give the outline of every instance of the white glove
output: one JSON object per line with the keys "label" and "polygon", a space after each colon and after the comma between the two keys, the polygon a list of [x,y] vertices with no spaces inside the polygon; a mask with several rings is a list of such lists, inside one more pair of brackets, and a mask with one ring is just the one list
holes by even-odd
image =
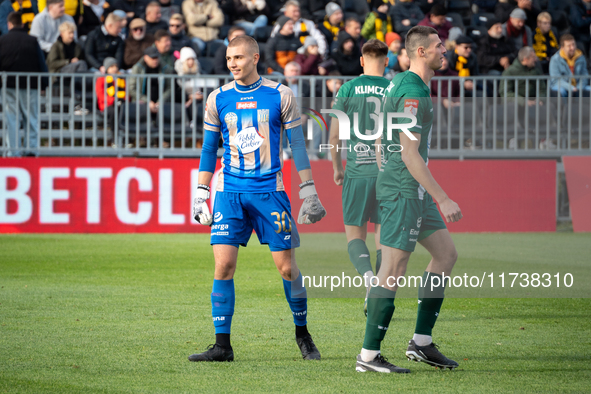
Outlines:
{"label": "white glove", "polygon": [[196,198],[194,199],[193,210],[193,218],[201,224],[209,226],[212,224],[212,216],[209,211],[207,201],[210,197],[209,186],[199,184],[197,189]]}
{"label": "white glove", "polygon": [[326,211],[320,201],[314,185],[313,181],[305,181],[300,187],[299,195],[304,201],[299,212],[298,218],[297,220],[298,224],[310,224],[318,222],[326,215]]}

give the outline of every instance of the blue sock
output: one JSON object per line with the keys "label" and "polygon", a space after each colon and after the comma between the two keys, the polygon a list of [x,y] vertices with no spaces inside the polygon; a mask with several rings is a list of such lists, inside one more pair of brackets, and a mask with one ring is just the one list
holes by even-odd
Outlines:
{"label": "blue sock", "polygon": [[212,293],[211,292],[212,314],[216,334],[231,334],[231,324],[235,303],[235,296],[234,283],[233,279],[227,280],[218,280],[214,279]]}
{"label": "blue sock", "polygon": [[291,281],[283,279],[283,282],[286,298],[292,312],[294,319],[295,326],[305,326],[307,323],[306,319],[307,315],[307,293],[304,286],[301,272],[298,272],[298,276],[295,280]]}

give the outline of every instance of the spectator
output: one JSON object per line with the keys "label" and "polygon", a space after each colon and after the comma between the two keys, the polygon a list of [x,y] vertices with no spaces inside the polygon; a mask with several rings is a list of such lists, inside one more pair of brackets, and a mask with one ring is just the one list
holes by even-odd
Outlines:
{"label": "spectator", "polygon": [[[199,65],[195,51],[189,47],[183,47],[180,52],[180,58],[175,63],[174,68],[177,75],[182,76],[189,76],[187,75],[195,76],[199,75]],[[182,89],[183,85],[184,87],[187,98],[183,99],[187,108],[191,105],[193,100],[199,101],[203,101],[203,94],[196,78],[191,78],[189,79],[177,79],[177,86]]]}
{"label": "spectator", "polygon": [[284,70],[285,79],[283,84],[287,86],[292,90],[295,97],[303,97],[310,98],[310,84],[308,80],[302,80],[300,85],[299,78],[302,74],[302,72],[300,64],[294,61],[293,61],[286,64]]}
{"label": "spectator", "polygon": [[356,17],[351,17],[346,19],[344,28],[343,32],[348,33],[356,42],[360,49],[365,42],[364,38],[361,35],[361,24]]}
{"label": "spectator", "polygon": [[164,72],[168,73],[172,73],[174,69],[175,62],[175,58],[173,52],[171,48],[171,38],[169,32],[164,30],[158,30],[154,36],[155,40],[154,45],[158,51],[160,55],[160,66]]}
{"label": "spectator", "polygon": [[318,65],[321,63],[322,59],[321,55],[319,53],[319,49],[318,44],[314,37],[310,36],[307,36],[303,46],[298,49],[297,54],[294,60],[300,67],[299,72],[301,73],[298,75],[318,75]]}
{"label": "spectator", "polygon": [[146,48],[152,45],[155,41],[154,36],[146,33],[146,23],[143,19],[137,18],[132,20],[129,25],[130,29],[130,33],[125,42],[124,49],[123,64],[122,68],[126,70],[131,68],[141,59]]}
{"label": "spectator", "polygon": [[550,59],[559,49],[558,41],[555,34],[552,29],[552,16],[547,12],[541,12],[537,18],[537,24],[538,26],[535,31],[533,48],[540,61],[541,67],[544,74],[549,74],[549,63]]}
{"label": "spectator", "polygon": [[104,60],[108,57],[114,57],[120,66],[123,62],[124,47],[125,43],[119,35],[121,28],[121,18],[113,13],[110,13],[107,17],[103,26],[97,28],[88,35],[85,45],[85,54],[86,60],[92,71],[100,71],[103,75],[105,71],[103,64]]}
{"label": "spectator", "polygon": [[391,80],[395,75],[401,72],[407,71],[410,67],[410,60],[407,53],[406,48],[402,47],[399,51],[399,53],[397,57],[397,61],[393,68],[385,76],[386,78]]}
{"label": "spectator", "polygon": [[[158,74],[172,74],[172,70],[167,71],[162,68],[160,62],[160,54],[155,47],[149,47],[144,52],[143,58],[133,66],[131,74],[136,75],[150,75],[148,78],[139,76],[129,78],[128,82],[129,84],[128,91],[132,102],[138,101],[142,104],[149,103],[149,109],[152,114],[156,114],[160,106],[170,100],[171,90],[170,78],[164,78],[163,95],[159,96],[159,81]],[[139,97],[137,94],[139,88]],[[148,97],[148,89],[150,94]]]}
{"label": "spectator", "polygon": [[170,21],[171,17],[175,14],[179,14],[181,11],[180,6],[172,3],[171,0],[158,0],[161,8],[161,20],[164,21]]}
{"label": "spectator", "polygon": [[31,26],[30,34],[36,37],[42,50],[46,53],[48,53],[60,34],[59,31],[59,26],[64,22],[69,22],[74,23],[74,20],[71,16],[64,13],[64,0],[47,0],[47,8],[35,16]]}
{"label": "spectator", "polygon": [[246,34],[243,28],[238,26],[234,26],[229,29],[227,37],[224,42],[225,46],[220,46],[217,50],[214,57],[214,70],[215,74],[222,75],[228,75],[230,72],[227,66],[226,55],[227,46],[232,39],[239,36]]}
{"label": "spectator", "polygon": [[101,25],[104,18],[105,11],[109,6],[105,0],[86,0],[82,2],[83,6],[83,12],[78,23],[78,35],[81,37],[86,36],[92,31]]}
{"label": "spectator", "polygon": [[549,66],[551,91],[555,94],[559,93],[563,97],[567,97],[570,91],[575,96],[579,96],[582,90],[584,96],[588,96],[589,92],[589,80],[581,78],[577,79],[572,76],[588,75],[587,62],[581,50],[577,48],[575,38],[569,34],[565,34],[560,39],[560,50],[552,56]]}
{"label": "spectator", "polygon": [[[478,61],[476,56],[473,52],[473,42],[471,38],[463,35],[456,39],[456,45],[454,50],[448,52],[449,67],[457,72],[460,77],[467,77],[479,75]],[[465,79],[464,82],[464,87],[467,96],[474,96],[474,85],[473,80]]]}
{"label": "spectator", "polygon": [[286,64],[294,60],[297,54],[297,50],[301,45],[299,39],[295,37],[293,30],[294,25],[292,20],[286,16],[281,16],[277,21],[277,23],[280,27],[279,33],[268,41],[265,48],[265,56],[267,68],[267,72],[270,74],[274,72],[283,74],[283,69]]}
{"label": "spectator", "polygon": [[324,20],[327,13],[326,8],[330,1],[331,0],[301,0],[301,9],[302,17],[320,23]]}
{"label": "spectator", "polygon": [[95,85],[95,91],[97,95],[97,101],[99,109],[103,114],[106,110],[107,118],[107,125],[113,131],[115,127],[115,104],[119,105],[126,100],[126,82],[124,78],[117,78],[116,76],[120,74],[116,59],[108,56],[104,61],[103,66],[107,75],[98,77]]}
{"label": "spectator", "polygon": [[158,30],[168,30],[168,23],[166,22],[168,19],[162,21],[162,9],[160,3],[156,1],[151,1],[146,7],[145,17],[146,23],[146,33],[154,35]]}
{"label": "spectator", "polygon": [[[6,117],[8,133],[8,140],[3,143],[9,147],[8,156],[19,156],[23,155],[32,156],[36,154],[39,125],[38,120],[38,89],[43,88],[38,83],[38,77],[29,78],[23,76],[18,78],[18,91],[16,77],[7,77],[4,88],[5,100],[4,112]],[[7,16],[8,34],[0,36],[0,72],[26,72],[31,73],[46,72],[47,68],[44,60],[44,56],[36,39],[28,35],[27,30],[23,26],[21,12],[13,12]],[[21,136],[19,132],[21,125],[25,133],[25,151],[21,150]]]}
{"label": "spectator", "polygon": [[331,2],[326,5],[326,15],[323,22],[318,26],[319,30],[323,35],[327,44],[327,50],[330,50],[333,43],[337,41],[339,33],[344,27],[343,20],[343,13],[341,8],[337,3]]}
{"label": "spectator", "polygon": [[[83,5],[81,1],[77,0],[65,0],[64,6],[65,10],[65,14],[70,16],[74,18],[75,17],[80,16],[83,12]],[[47,6],[48,6],[50,2],[46,0],[38,0],[38,8],[41,13]]]}
{"label": "spectator", "polygon": [[[445,5],[445,1],[443,0],[415,0],[415,2],[420,8],[423,13],[423,14],[427,14],[435,5]],[[497,0],[492,0],[496,3]]]}
{"label": "spectator", "polygon": [[[441,80],[442,81],[435,80],[431,80],[431,96],[433,100],[442,99],[442,103],[445,108],[448,108],[462,105],[459,101],[460,93],[460,87],[458,79],[450,80],[449,77],[455,77],[459,74],[449,67],[449,62],[445,56],[442,60],[442,67],[438,70],[436,70],[434,76],[448,77]],[[450,83],[451,85],[451,93],[450,90]]]}
{"label": "spectator", "polygon": [[184,0],[182,6],[183,14],[186,19],[190,36],[198,47],[200,53],[203,53],[206,47],[206,42],[218,39],[219,27],[224,23],[224,16],[215,0]]}
{"label": "spectator", "polygon": [[533,31],[537,26],[537,18],[541,10],[537,3],[532,0],[517,0],[517,7],[521,9],[525,12],[526,16],[526,25]]}
{"label": "spectator", "polygon": [[501,23],[505,23],[509,18],[510,13],[516,8],[516,2],[509,0],[499,0],[495,6],[494,13],[496,17]]}
{"label": "spectator", "polygon": [[[293,20],[294,24],[294,34],[299,38],[301,43],[304,44],[306,37],[311,36],[317,41],[319,55],[323,57],[327,55],[328,51],[327,43],[325,37],[315,25],[312,20],[301,18],[299,3],[295,0],[288,0],[285,4],[284,11],[284,15]],[[271,34],[271,38],[275,36],[279,30],[279,28],[276,24]]]}
{"label": "spectator", "polygon": [[502,33],[509,41],[513,41],[516,50],[518,50],[524,46],[533,46],[533,37],[531,29],[525,25],[526,16],[524,11],[520,8],[516,8],[511,12],[509,20],[502,25]]}
{"label": "spectator", "polygon": [[401,0],[393,7],[391,7],[390,12],[393,17],[394,23],[394,30],[404,38],[405,38],[408,31],[419,23],[424,17],[424,15],[419,6],[412,1],[414,0]]}
{"label": "spectator", "polygon": [[377,39],[385,43],[385,38],[386,34],[393,31],[392,18],[388,15],[389,5],[385,3],[378,6],[378,7],[368,14],[361,30],[361,34],[366,40],[373,39]]}
{"label": "spectator", "polygon": [[110,7],[111,9],[122,10],[126,15],[126,19],[131,20],[135,18],[139,18],[141,15],[140,9],[136,14],[136,8],[144,8],[142,7],[136,7],[136,1],[130,0],[109,0]]}
{"label": "spectator", "polygon": [[589,46],[591,39],[590,33],[591,19],[591,0],[573,0],[570,9],[570,15],[571,33],[576,39],[577,46],[585,53],[589,50]]}
{"label": "spectator", "polygon": [[516,57],[516,51],[513,40],[509,40],[503,36],[502,25],[498,19],[491,17],[486,21],[487,35],[481,38],[478,45],[477,58],[481,75],[501,75],[502,71],[508,68]]}
{"label": "spectator", "polygon": [[357,76],[364,72],[360,63],[361,51],[355,40],[348,33],[344,32],[339,35],[339,40],[337,44],[337,49],[331,54],[336,63],[337,69],[341,75],[353,76]]}
{"label": "spectator", "polygon": [[438,5],[433,6],[430,12],[426,14],[424,18],[418,23],[418,25],[431,27],[437,30],[439,36],[442,42],[445,43],[449,36],[449,32],[453,25],[446,19],[447,11],[444,5]]}
{"label": "spectator", "polygon": [[171,42],[171,47],[172,51],[179,51],[185,47],[189,47],[194,50],[198,50],[197,46],[193,42],[185,33],[185,27],[183,15],[178,13],[172,15],[169,20],[169,31]]}
{"label": "spectator", "polygon": [[[510,67],[501,74],[506,77],[514,77],[539,76],[543,75],[537,65],[538,58],[533,48],[527,46],[520,49],[518,54],[518,58],[514,60]],[[525,80],[521,80],[510,78],[502,80],[499,90],[500,96],[515,97],[529,98],[528,105],[532,106],[536,104],[536,80],[529,80],[527,84]],[[539,82],[539,96],[543,98],[546,94],[546,81],[542,78]],[[516,84],[518,84],[516,89]]]}
{"label": "spectator", "polygon": [[385,42],[388,47],[388,64],[385,69],[385,75],[387,75],[394,67],[397,62],[397,58],[402,45],[402,41],[400,35],[394,32],[388,32],[385,37]]}
{"label": "spectator", "polygon": [[220,6],[224,14],[230,18],[230,23],[241,27],[246,30],[247,35],[254,36],[256,29],[267,26],[269,16],[271,12],[265,0],[222,0]]}
{"label": "spectator", "polygon": [[53,45],[47,57],[47,65],[50,73],[69,73],[86,72],[88,69],[87,63],[83,60],[81,60],[83,54],[82,49],[74,39],[76,31],[76,26],[70,22],[65,22],[59,27],[60,35],[57,40]]}
{"label": "spectator", "polygon": [[3,36],[8,33],[7,18],[11,12],[21,12],[23,27],[29,32],[34,17],[39,13],[38,9],[37,0],[17,0],[15,1],[3,1],[0,5],[0,32]]}

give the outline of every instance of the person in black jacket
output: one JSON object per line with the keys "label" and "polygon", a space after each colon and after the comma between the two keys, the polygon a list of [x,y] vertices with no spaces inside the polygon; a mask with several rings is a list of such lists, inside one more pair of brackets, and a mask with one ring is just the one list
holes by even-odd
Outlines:
{"label": "person in black jacket", "polygon": [[591,20],[591,0],[574,0],[571,5],[570,10],[570,15],[571,33],[576,39],[577,46],[585,53],[588,53],[591,40],[590,32]]}
{"label": "person in black jacket", "polygon": [[481,39],[478,45],[478,51],[477,56],[479,68],[482,75],[499,75],[510,66],[513,61],[517,56],[517,52],[512,41],[508,40],[503,35],[501,22],[495,18],[489,18],[486,25],[488,31],[486,36]]}
{"label": "person in black jacket", "polygon": [[272,38],[266,43],[265,52],[265,56],[267,68],[267,72],[270,74],[276,72],[283,74],[283,69],[287,63],[294,60],[297,54],[297,49],[302,46],[301,41],[294,35],[293,20],[292,20],[286,16],[281,16],[277,21],[277,23],[280,27],[279,33]]}
{"label": "person in black jacket", "polygon": [[122,68],[124,49],[124,43],[122,39],[119,35],[121,31],[121,18],[113,13],[110,13],[107,17],[103,26],[97,28],[90,33],[85,44],[85,52],[86,60],[92,71],[100,70],[101,74],[105,72],[103,65],[104,59],[108,57],[113,57],[117,60],[117,64],[120,69]]}
{"label": "person in black jacket", "polygon": [[[9,156],[19,157],[24,154],[28,156],[36,154],[39,124],[38,123],[38,89],[44,86],[38,86],[38,78],[34,74],[32,77],[24,76],[18,78],[18,89],[16,77],[7,77],[5,89],[6,105],[4,109],[7,121]],[[22,22],[21,12],[13,12],[8,15],[7,21],[9,32],[0,37],[0,72],[21,72],[32,73],[47,72],[44,55],[35,37],[29,35]],[[21,125],[25,133],[25,143],[21,145],[19,131]]]}
{"label": "person in black jacket", "polygon": [[361,51],[356,42],[351,35],[345,32],[340,32],[336,50],[331,53],[331,56],[335,61],[337,65],[337,69],[341,75],[351,76],[352,75],[357,76],[364,72],[360,63]]}
{"label": "person in black jacket", "polygon": [[424,17],[424,15],[419,6],[411,0],[401,0],[393,7],[391,7],[389,12],[394,22],[394,30],[404,38],[405,38],[408,31],[419,23]]}
{"label": "person in black jacket", "polygon": [[236,37],[241,36],[246,34],[245,30],[241,27],[237,26],[234,26],[229,29],[227,38],[224,42],[225,45],[219,47],[214,55],[214,70],[215,74],[220,75],[228,75],[230,72],[227,66],[226,56],[227,46],[231,40]]}
{"label": "person in black jacket", "polygon": [[184,17],[179,13],[175,13],[170,17],[169,22],[169,30],[171,42],[171,51],[180,51],[184,47],[189,47],[197,53],[198,49],[197,45],[185,34],[185,28]]}
{"label": "person in black jacket", "polygon": [[154,35],[158,30],[168,30],[168,21],[162,20],[161,4],[156,1],[152,1],[146,6],[145,15],[145,19],[147,23],[146,28],[146,33]]}

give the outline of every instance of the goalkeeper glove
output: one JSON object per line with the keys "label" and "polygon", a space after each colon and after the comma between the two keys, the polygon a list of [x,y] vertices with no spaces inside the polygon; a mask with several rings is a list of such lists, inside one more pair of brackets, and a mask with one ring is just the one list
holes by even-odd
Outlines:
{"label": "goalkeeper glove", "polygon": [[322,206],[315,188],[313,179],[299,184],[300,188],[299,195],[304,201],[299,212],[297,223],[299,224],[311,224],[320,221],[326,214],[326,209]]}
{"label": "goalkeeper glove", "polygon": [[209,190],[210,190],[209,186],[201,184],[199,184],[197,189],[196,198],[194,199],[193,210],[193,216],[196,221],[203,225],[211,226],[212,222],[212,216],[209,211],[207,200],[210,196]]}

